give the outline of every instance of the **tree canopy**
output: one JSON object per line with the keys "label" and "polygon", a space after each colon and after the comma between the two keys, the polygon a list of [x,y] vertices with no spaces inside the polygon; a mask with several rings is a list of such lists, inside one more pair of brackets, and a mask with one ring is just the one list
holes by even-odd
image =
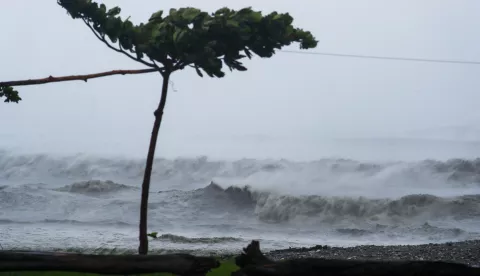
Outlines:
{"label": "tree canopy", "polygon": [[137,60],[146,57],[151,60],[150,67],[157,61],[163,65],[163,70],[172,72],[191,64],[197,69],[197,73],[201,76],[203,70],[209,77],[222,77],[226,74],[222,70],[223,63],[231,70],[245,71],[246,69],[238,60],[244,57],[252,58],[252,53],[262,57],[271,57],[275,50],[299,41],[301,50],[314,47],[318,44],[312,34],[292,26],[293,19],[288,13],[282,14],[273,12],[265,16],[259,11],[254,11],[250,8],[245,8],[237,11],[227,8],[222,8],[211,14],[192,7],[176,9],[171,9],[165,17],[162,10],[152,14],[148,22],[135,25],[128,19],[123,20],[119,16],[121,9],[117,7],[109,9],[103,4],[98,4],[88,0],[58,0],[59,4],[66,9],[73,18],[80,18],[90,25],[102,39],[108,38],[114,43],[118,42],[121,50],[126,50],[136,55]]}
{"label": "tree canopy", "polygon": [[[120,52],[149,67],[155,68],[160,72],[169,74],[177,70],[183,69],[187,66],[193,67],[199,76],[206,74],[210,77],[220,78],[225,76],[224,65],[231,70],[245,71],[247,69],[240,60],[246,57],[251,58],[255,55],[264,58],[272,57],[276,50],[296,42],[300,43],[300,49],[307,49],[316,47],[317,41],[310,32],[292,26],[293,18],[287,13],[272,12],[266,15],[249,7],[238,10],[222,8],[211,14],[192,7],[172,9],[166,14],[161,10],[153,13],[147,22],[135,25],[128,18],[122,19],[120,15],[121,10],[118,6],[109,9],[103,4],[99,4],[90,0],[57,0],[58,4],[64,8],[72,18],[83,20],[99,39],[116,51]],[[0,97],[4,97],[6,102],[19,102],[21,98],[16,90],[8,86],[0,86]],[[118,44],[118,48],[111,45],[107,38],[113,43]]]}

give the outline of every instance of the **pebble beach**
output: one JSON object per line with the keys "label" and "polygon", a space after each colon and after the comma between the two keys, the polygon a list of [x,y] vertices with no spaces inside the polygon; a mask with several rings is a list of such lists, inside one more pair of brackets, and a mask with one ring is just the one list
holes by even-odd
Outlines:
{"label": "pebble beach", "polygon": [[480,266],[480,240],[472,240],[468,241],[434,244],[382,246],[375,245],[348,247],[332,247],[320,245],[308,248],[293,248],[271,251],[265,254],[270,258],[277,261],[285,259],[313,257],[317,258],[359,260],[409,260],[432,261],[440,261],[460,263],[472,266]]}

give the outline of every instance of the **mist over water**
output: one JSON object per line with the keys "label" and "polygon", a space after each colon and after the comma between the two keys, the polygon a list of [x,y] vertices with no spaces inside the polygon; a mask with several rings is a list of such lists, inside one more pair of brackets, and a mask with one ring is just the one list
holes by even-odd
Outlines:
{"label": "mist over water", "polygon": [[[152,179],[149,210],[149,231],[157,231],[160,238],[151,242],[151,248],[161,250],[238,251],[251,239],[259,239],[266,250],[270,249],[321,244],[344,246],[362,244],[411,244],[453,241],[480,238],[480,159],[473,158],[476,147],[473,142],[456,142],[465,147],[464,158],[453,158],[446,153],[442,158],[420,158],[421,148],[417,150],[417,158],[392,160],[379,158],[361,159],[326,157],[305,161],[284,158],[278,159],[189,157],[156,159]],[[143,174],[144,159],[134,158],[89,155],[27,154],[4,149],[0,154],[0,227],[5,229],[0,237],[0,243],[5,247],[40,248],[57,248],[82,247],[93,251],[96,247],[133,249],[137,246],[140,185]],[[399,148],[400,142],[392,140],[387,146]],[[413,147],[409,141],[404,147]],[[436,153],[441,152],[441,145]]]}
{"label": "mist over water", "polygon": [[[180,157],[193,158],[204,156],[218,160],[227,160],[232,161],[244,158],[263,159],[285,159],[297,161],[310,161],[322,158],[342,158],[365,161],[419,161],[427,159],[444,160],[455,158],[473,159],[480,156],[480,136],[476,139],[462,140],[443,135],[439,137],[408,136],[372,138],[347,138],[303,137],[278,137],[265,135],[223,136],[214,134],[201,136],[180,136],[164,131],[159,136],[157,155],[164,158],[173,159]],[[45,154],[53,156],[69,156],[76,155],[106,158],[146,158],[148,136],[135,139],[123,135],[113,138],[99,134],[95,136],[82,139],[71,140],[55,136],[41,137],[31,139],[32,135],[36,137],[36,132],[23,135],[0,136],[0,149],[19,154]]]}

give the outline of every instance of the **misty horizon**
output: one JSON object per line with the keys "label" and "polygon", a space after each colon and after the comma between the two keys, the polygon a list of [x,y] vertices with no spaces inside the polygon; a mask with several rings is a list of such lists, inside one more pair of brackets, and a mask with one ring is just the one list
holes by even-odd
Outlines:
{"label": "misty horizon", "polygon": [[[457,144],[468,141],[469,150],[451,147],[448,156],[464,156],[465,150],[475,157],[479,152],[473,142],[480,141],[480,114],[476,104],[480,99],[478,74],[480,67],[473,65],[428,63],[294,54],[280,51],[273,58],[246,60],[247,72],[230,72],[222,79],[199,78],[193,69],[178,72],[173,75],[163,123],[160,131],[157,157],[193,156],[202,155],[217,157],[257,158],[274,156],[288,158],[296,155],[296,147],[303,146],[310,159],[334,156],[349,157],[342,143],[337,153],[331,145],[329,150],[315,150],[327,146],[330,140],[352,141],[372,138],[448,140]],[[131,16],[133,23],[145,22],[155,10],[192,6],[211,11],[226,6],[236,9],[249,6],[267,13],[271,11],[288,12],[295,18],[294,25],[311,31],[319,41],[318,47],[312,51],[351,54],[474,61],[480,59],[477,47],[480,31],[475,27],[480,21],[474,12],[480,8],[480,3],[469,1],[407,1],[386,3],[377,0],[343,3],[321,1],[309,6],[291,2],[215,1],[143,1],[142,5],[124,1],[99,1],[110,7],[117,5],[122,8],[122,17]],[[153,111],[159,99],[161,79],[156,73],[144,75],[107,77],[84,82],[73,82],[17,87],[23,99],[19,104],[4,104],[0,110],[3,126],[0,130],[0,148],[37,152],[108,154],[131,156],[145,156],[153,121]],[[57,3],[31,2],[6,2],[0,5],[0,19],[4,25],[14,24],[15,28],[4,30],[10,42],[1,45],[3,63],[10,65],[2,70],[2,80],[12,80],[99,72],[114,69],[135,69],[143,67],[104,46],[80,20],[72,20]],[[298,45],[286,48],[298,50]],[[408,145],[395,150],[402,151]]]}

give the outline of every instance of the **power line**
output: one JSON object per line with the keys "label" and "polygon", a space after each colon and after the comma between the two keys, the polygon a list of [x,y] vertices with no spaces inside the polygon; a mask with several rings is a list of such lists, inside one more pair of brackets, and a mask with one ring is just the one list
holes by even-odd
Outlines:
{"label": "power line", "polygon": [[336,53],[314,52],[309,52],[290,50],[280,50],[281,52],[298,54],[309,55],[316,55],[331,56],[351,58],[375,59],[387,60],[406,61],[422,62],[439,63],[462,64],[476,65],[480,65],[480,61],[473,61],[451,60],[430,59],[418,58],[409,58],[399,57],[377,56],[365,55],[343,54]]}

